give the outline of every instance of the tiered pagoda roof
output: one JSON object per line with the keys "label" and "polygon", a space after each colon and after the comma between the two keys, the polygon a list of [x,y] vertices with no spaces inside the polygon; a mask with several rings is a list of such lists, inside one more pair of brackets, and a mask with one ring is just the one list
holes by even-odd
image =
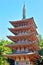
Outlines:
{"label": "tiered pagoda roof", "polygon": [[[37,43],[38,41],[37,34],[38,34],[36,30],[37,27],[35,23],[34,22],[33,18],[29,18],[31,19],[26,19],[18,21],[10,21],[10,23],[15,27],[13,28],[8,28],[11,32],[15,34],[15,36],[6,36],[15,43],[11,44],[13,45],[5,45],[8,47],[14,50],[17,50],[19,48],[25,48],[23,49],[28,48],[30,50],[35,51],[40,50],[40,49]],[[14,55],[16,54],[4,55],[7,56],[9,58],[15,59],[13,58],[23,56],[25,57],[25,56],[30,58],[32,61],[33,57],[35,59],[39,58],[39,55],[34,52],[30,52],[32,53],[28,53],[24,54],[26,53],[21,54],[21,53]],[[20,41],[24,39],[25,41],[27,38],[28,42],[27,43],[23,43],[21,42],[17,43],[17,41],[19,41],[20,39]],[[20,34],[18,36],[18,33],[21,33],[23,32],[27,32],[27,34],[24,33],[20,35]],[[31,57],[32,55],[32,59]],[[22,25],[22,26],[21,27],[21,25]],[[24,25],[24,26],[23,27],[23,25]]]}
{"label": "tiered pagoda roof", "polygon": [[27,54],[23,53],[25,54],[15,54],[5,55],[5,56],[14,60],[18,60],[17,61],[21,60],[21,58],[24,58],[24,62],[27,58],[27,61],[31,60],[29,61],[34,61],[40,58],[40,55],[39,55],[35,53],[31,53],[33,52]]}
{"label": "tiered pagoda roof", "polygon": [[35,28],[37,28],[37,27],[34,21],[33,16],[32,18],[19,20],[17,21],[8,21],[15,27],[17,27],[17,25],[22,25],[24,22],[25,26],[27,23],[29,27],[34,25]]}
{"label": "tiered pagoda roof", "polygon": [[5,46],[8,47],[14,50],[18,48],[29,48],[29,49],[34,51],[35,49],[35,51],[40,50],[40,46],[39,48],[37,43],[36,45],[36,41],[35,43],[30,43],[32,44],[26,43],[28,44],[21,44],[23,45],[19,44],[9,44]]}
{"label": "tiered pagoda roof", "polygon": [[7,36],[10,40],[15,41],[19,40],[20,39],[26,39],[26,38],[30,41],[38,41],[38,40],[35,34],[29,34],[31,35],[26,35],[14,36]]}
{"label": "tiered pagoda roof", "polygon": [[13,34],[17,35],[18,32],[23,31],[24,31],[24,32],[28,30],[29,31],[30,29],[30,32],[33,32],[37,34],[39,33],[36,31],[37,30],[33,28],[28,26],[27,27],[25,26],[26,27],[21,28],[23,27],[17,28],[8,28]]}

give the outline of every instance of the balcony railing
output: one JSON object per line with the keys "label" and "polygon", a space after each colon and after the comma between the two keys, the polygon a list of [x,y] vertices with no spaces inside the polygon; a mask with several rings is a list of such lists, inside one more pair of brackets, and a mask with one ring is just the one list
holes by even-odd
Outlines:
{"label": "balcony railing", "polygon": [[27,35],[35,34],[35,32],[27,31],[25,32],[21,32],[16,35],[16,36],[20,36]]}
{"label": "balcony railing", "polygon": [[23,40],[15,42],[18,44],[26,44],[37,43],[36,39],[35,41],[34,41]]}
{"label": "balcony railing", "polygon": [[20,28],[25,27],[29,26],[28,27],[32,26],[36,27],[35,26],[34,24],[29,25],[31,24],[27,25],[29,24],[25,25],[19,25],[15,28]]}
{"label": "balcony railing", "polygon": [[24,51],[22,52],[14,52],[14,54],[24,54],[27,53],[25,54],[32,53],[37,53],[34,51],[35,52],[29,51]]}

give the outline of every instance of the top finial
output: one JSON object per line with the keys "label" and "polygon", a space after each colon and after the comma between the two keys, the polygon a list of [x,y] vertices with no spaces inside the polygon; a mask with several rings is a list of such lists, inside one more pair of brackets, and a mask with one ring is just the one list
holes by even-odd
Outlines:
{"label": "top finial", "polygon": [[25,9],[26,11],[25,6],[25,5],[24,3],[23,10],[23,19],[27,18],[26,17],[25,13],[26,15],[25,11],[26,13]]}

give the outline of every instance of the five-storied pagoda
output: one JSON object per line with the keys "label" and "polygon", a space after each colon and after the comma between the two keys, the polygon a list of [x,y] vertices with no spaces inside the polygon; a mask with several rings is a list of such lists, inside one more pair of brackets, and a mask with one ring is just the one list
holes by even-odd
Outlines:
{"label": "five-storied pagoda", "polygon": [[37,27],[34,21],[33,17],[28,19],[25,19],[25,4],[23,7],[23,19],[18,21],[10,21],[10,23],[15,27],[13,28],[9,28],[9,30],[15,35],[13,36],[7,36],[8,38],[14,42],[14,43],[10,45],[5,45],[10,48],[15,52],[12,54],[6,54],[5,56],[9,58],[14,60],[15,62],[15,64],[13,65],[34,65],[34,61],[40,58],[39,53],[38,55],[38,50],[40,50],[39,46],[38,45],[38,40],[37,36],[38,34],[36,30]]}

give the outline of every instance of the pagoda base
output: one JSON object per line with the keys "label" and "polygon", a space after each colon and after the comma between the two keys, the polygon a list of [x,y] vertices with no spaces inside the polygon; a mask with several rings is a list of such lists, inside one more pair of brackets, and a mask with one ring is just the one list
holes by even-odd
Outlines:
{"label": "pagoda base", "polygon": [[15,64],[16,65],[34,65],[34,62],[41,57],[39,56],[41,55],[34,53],[30,53],[26,54],[5,54],[4,56],[14,60]]}

